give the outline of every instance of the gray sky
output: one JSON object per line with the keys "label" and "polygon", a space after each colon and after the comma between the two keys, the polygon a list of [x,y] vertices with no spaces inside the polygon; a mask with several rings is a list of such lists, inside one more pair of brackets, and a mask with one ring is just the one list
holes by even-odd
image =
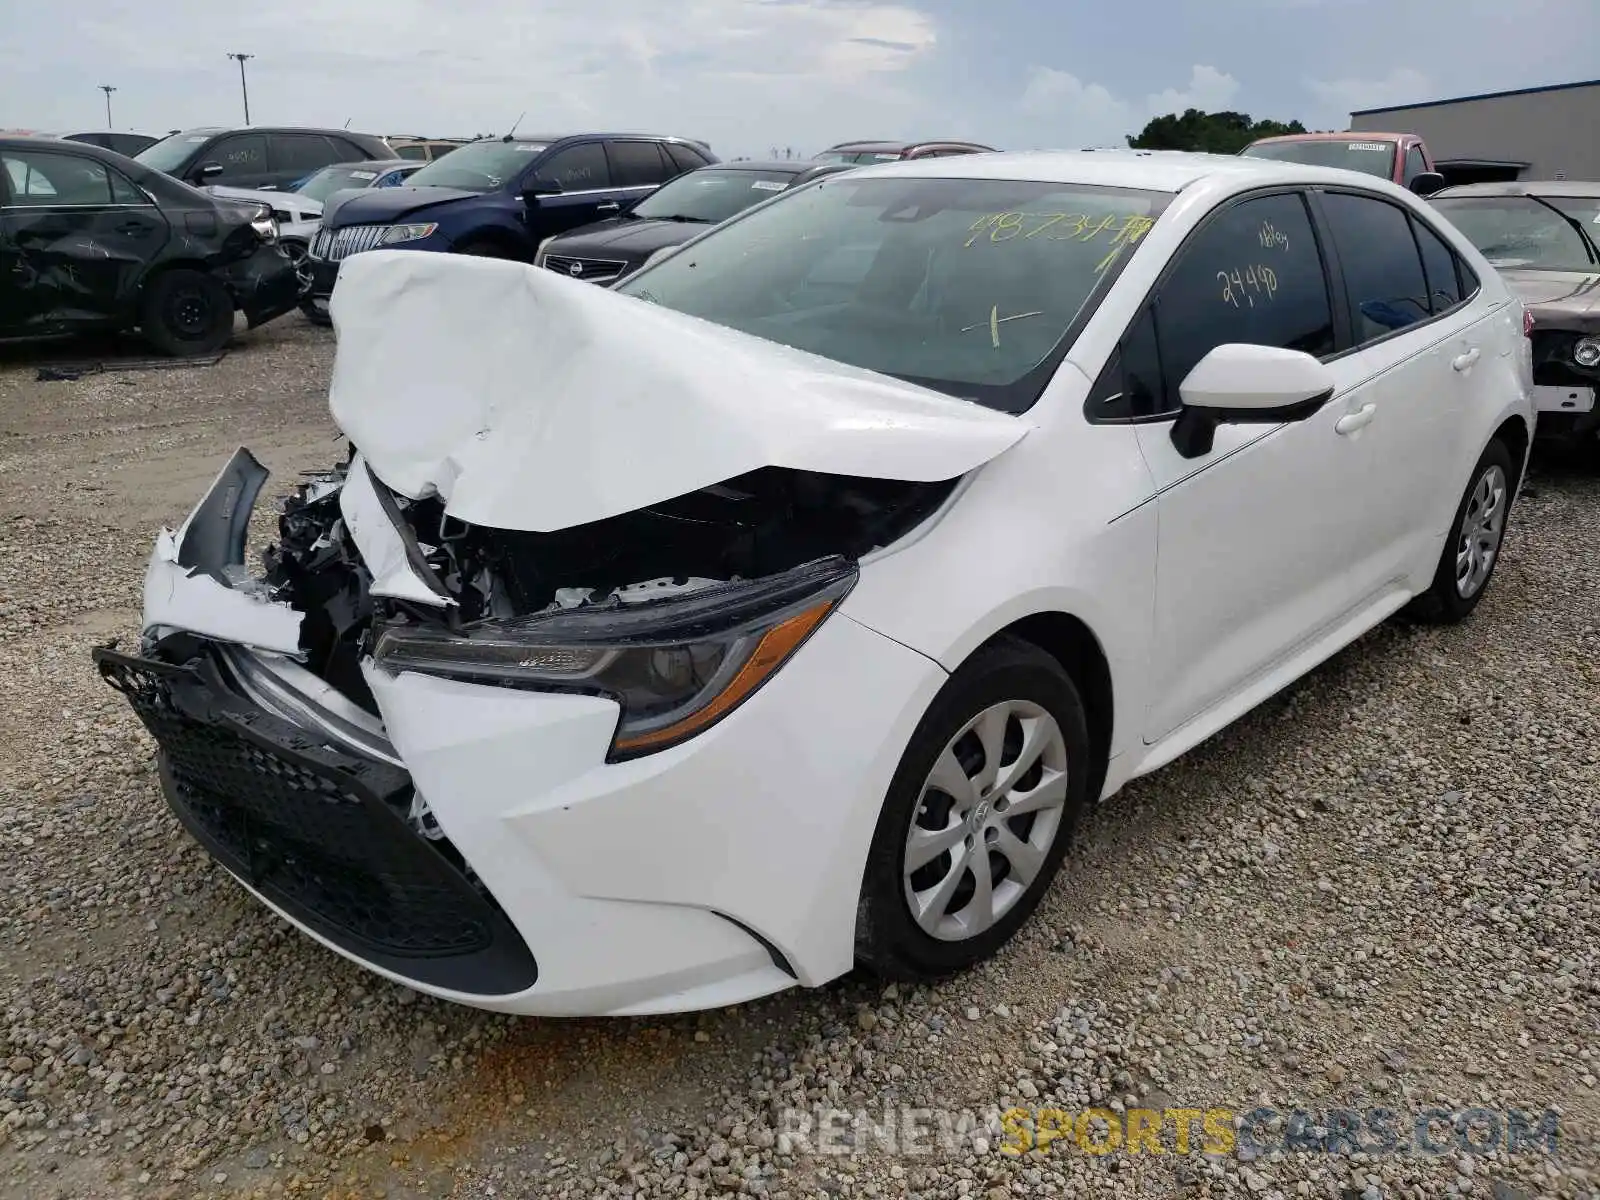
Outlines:
{"label": "gray sky", "polygon": [[788,145],[805,154],[848,137],[965,136],[1009,149],[1117,144],[1153,115],[1193,106],[1305,121],[1312,128],[1343,128],[1350,109],[1600,76],[1600,0],[1140,0],[1136,3],[1065,4],[1056,0],[637,0],[516,2],[512,0],[332,0],[325,4],[218,4],[212,0],[65,0],[8,21],[0,49],[0,126],[67,131],[105,126],[103,84],[113,84],[116,127],[151,133],[242,120],[238,72],[227,51],[247,51],[252,116],[257,123],[322,124],[379,133],[503,133],[523,110],[528,133],[597,128],[673,133],[707,139],[724,158]]}

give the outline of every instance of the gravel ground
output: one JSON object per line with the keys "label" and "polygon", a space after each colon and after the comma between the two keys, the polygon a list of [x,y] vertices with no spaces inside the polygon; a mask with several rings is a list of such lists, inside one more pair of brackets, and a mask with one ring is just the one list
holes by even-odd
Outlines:
{"label": "gravel ground", "polygon": [[[235,445],[248,443],[275,472],[274,490],[341,452],[324,404],[333,340],[295,315],[241,337],[219,366],[35,381],[41,350],[0,352],[0,669],[11,691],[0,713],[0,859],[7,901],[0,908],[0,1195],[25,1197],[490,1196],[1035,1196],[1600,1197],[1600,708],[1600,479],[1575,468],[1545,468],[1516,514],[1494,590],[1467,626],[1443,631],[1387,626],[1174,766],[1130,787],[1096,814],[1039,916],[994,964],[939,988],[886,989],[864,978],[720,1012],[660,1020],[518,1021],[442,1005],[362,973],[260,910],[182,833],[161,802],[144,730],[88,664],[92,644],[136,635],[142,565],[156,526],[179,521]],[[1173,1152],[1093,1155],[1066,1141],[1014,1158],[994,1113],[1010,1108],[1395,1110],[1403,1133],[1426,1108],[1558,1111],[1557,1153],[1314,1153],[1237,1144],[1229,1153]],[[896,1127],[811,1130],[787,1112],[827,1106]],[[924,1109],[921,1138],[906,1138],[906,1109]]]}

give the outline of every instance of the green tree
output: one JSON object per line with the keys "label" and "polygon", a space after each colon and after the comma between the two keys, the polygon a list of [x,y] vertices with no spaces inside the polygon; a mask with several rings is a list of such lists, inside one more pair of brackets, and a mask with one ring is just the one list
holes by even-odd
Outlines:
{"label": "green tree", "polygon": [[1236,154],[1252,141],[1265,137],[1308,132],[1298,120],[1284,123],[1268,119],[1254,121],[1246,114],[1231,111],[1208,113],[1191,107],[1182,114],[1169,114],[1152,119],[1137,136],[1128,136],[1127,141],[1130,148]]}

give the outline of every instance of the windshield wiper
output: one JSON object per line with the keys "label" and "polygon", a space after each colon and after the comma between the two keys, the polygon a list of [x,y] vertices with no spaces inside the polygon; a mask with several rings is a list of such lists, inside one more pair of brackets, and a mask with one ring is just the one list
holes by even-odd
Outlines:
{"label": "windshield wiper", "polygon": [[716,222],[708,218],[690,216],[681,214],[674,214],[666,216],[656,217],[652,219],[668,221],[675,223],[688,223],[715,224]]}
{"label": "windshield wiper", "polygon": [[1536,195],[1528,194],[1527,198],[1550,210],[1563,220],[1577,233],[1583,244],[1591,263],[1600,264],[1600,249],[1578,219],[1572,216],[1553,204]]}

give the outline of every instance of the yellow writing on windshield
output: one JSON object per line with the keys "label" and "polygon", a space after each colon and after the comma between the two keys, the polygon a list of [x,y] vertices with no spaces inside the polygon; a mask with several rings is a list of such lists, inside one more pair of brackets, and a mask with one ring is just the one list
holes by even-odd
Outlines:
{"label": "yellow writing on windshield", "polygon": [[1262,265],[1250,265],[1243,268],[1236,267],[1230,272],[1223,270],[1216,273],[1221,285],[1221,300],[1236,308],[1245,306],[1254,308],[1255,297],[1260,296],[1267,301],[1274,300],[1278,285],[1276,274],[1272,268]]}
{"label": "yellow writing on windshield", "polygon": [[1045,240],[1090,242],[1104,234],[1108,235],[1114,251],[1096,267],[1097,272],[1105,269],[1122,249],[1138,241],[1154,224],[1154,219],[1141,215],[1115,214],[995,212],[983,215],[969,227],[969,237],[963,245],[968,249],[981,240],[997,243],[1041,237]]}

